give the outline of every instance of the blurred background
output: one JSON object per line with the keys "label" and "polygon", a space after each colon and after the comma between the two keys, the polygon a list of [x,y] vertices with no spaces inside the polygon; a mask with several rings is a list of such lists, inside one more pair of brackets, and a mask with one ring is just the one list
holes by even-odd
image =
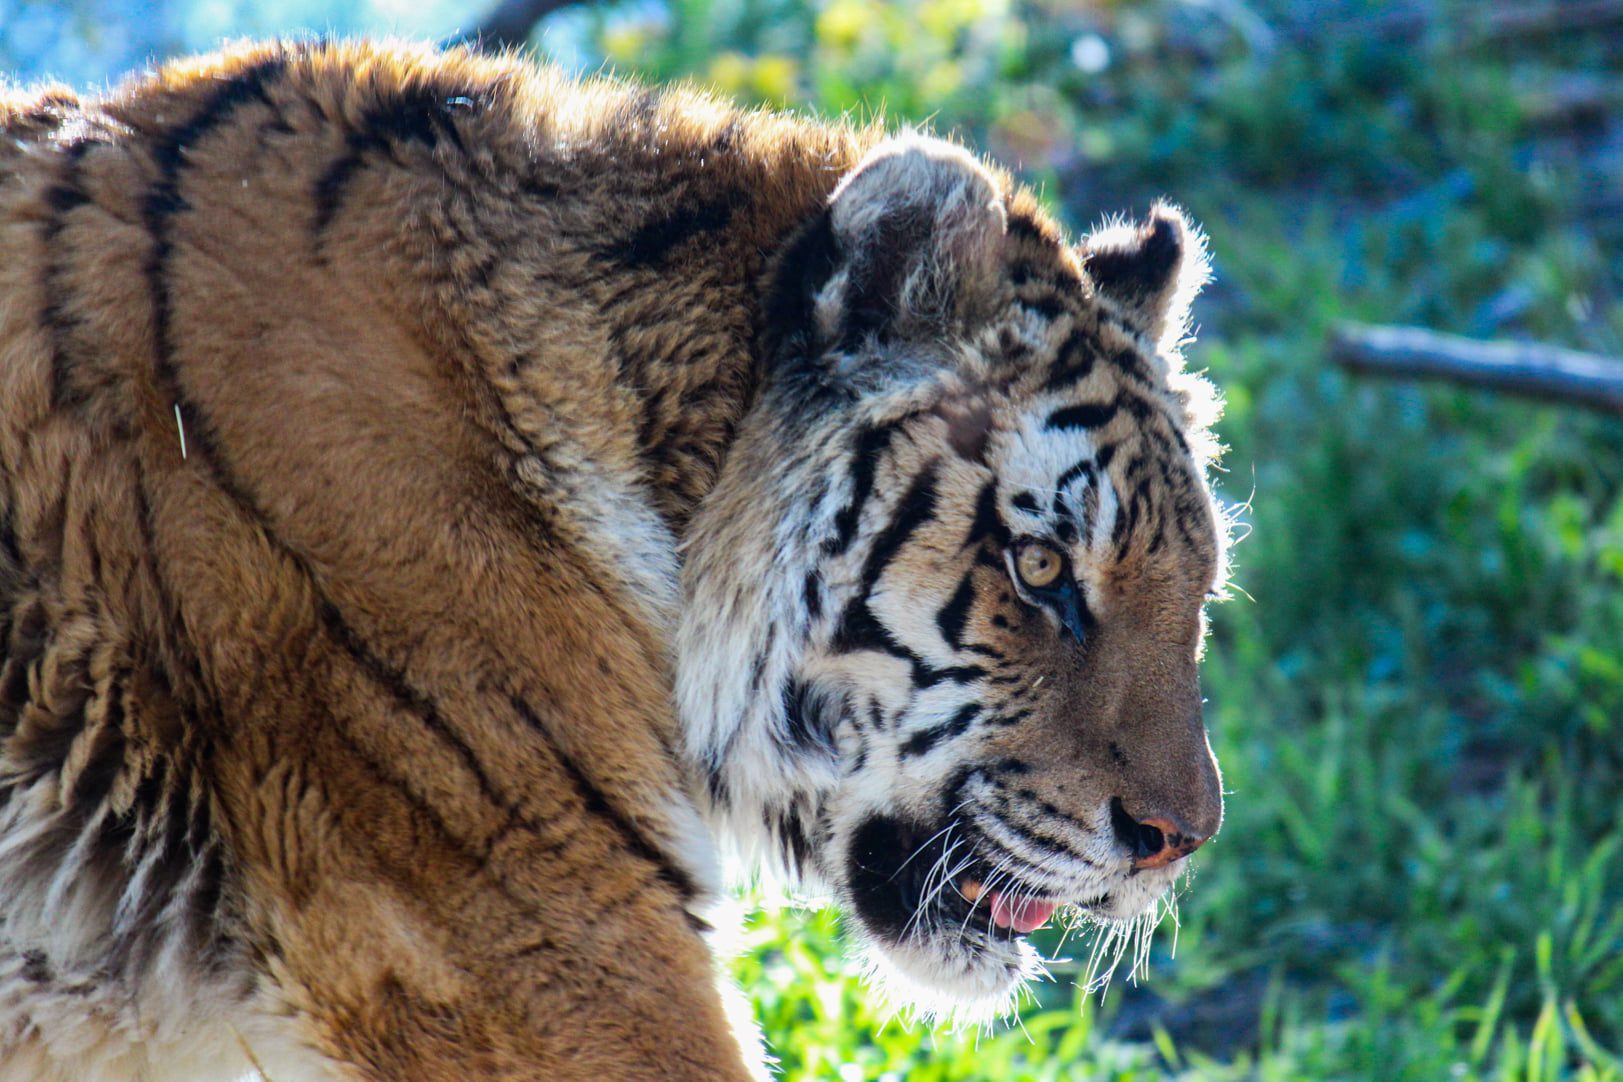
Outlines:
{"label": "blurred background", "polygon": [[1244,507],[1233,600],[1217,606],[1206,672],[1208,717],[1230,795],[1223,833],[1204,849],[1138,983],[1122,967],[1104,999],[1079,992],[1091,945],[1086,929],[1044,940],[1053,977],[1023,1004],[1020,1025],[959,1034],[875,1015],[831,914],[759,909],[736,967],[787,1079],[1623,1079],[1623,421],[1618,398],[1551,402],[1500,390],[1354,374],[1339,364],[1365,348],[1330,344],[1346,322],[1421,326],[1483,340],[1530,341],[1623,357],[1623,0],[1053,0],[690,0],[486,6],[449,0],[0,0],[0,65],[15,79],[97,88],[165,56],[252,34],[367,33],[519,43],[568,68],[701,83],[744,103],[934,125],[1019,170],[1073,232],[1165,196],[1185,206],[1210,234],[1217,279],[1197,307],[1200,339],[1188,355],[1226,390],[1224,499]]}

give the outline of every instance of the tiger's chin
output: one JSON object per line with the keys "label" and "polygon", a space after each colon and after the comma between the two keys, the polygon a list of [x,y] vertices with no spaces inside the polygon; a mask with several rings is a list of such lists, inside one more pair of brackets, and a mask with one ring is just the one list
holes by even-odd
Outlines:
{"label": "tiger's chin", "polygon": [[978,1024],[1011,1012],[1025,983],[1047,974],[1045,961],[1029,941],[1029,936],[1055,919],[1099,926],[1101,934],[1126,936],[1143,930],[1186,862],[1135,873],[1124,859],[1118,872],[1093,876],[1071,888],[1026,882],[1007,871],[1008,860],[982,855],[980,847],[967,842],[955,849],[949,834],[878,816],[865,822],[852,838],[843,895],[867,945],[865,959],[870,980],[889,1008],[962,1024]]}

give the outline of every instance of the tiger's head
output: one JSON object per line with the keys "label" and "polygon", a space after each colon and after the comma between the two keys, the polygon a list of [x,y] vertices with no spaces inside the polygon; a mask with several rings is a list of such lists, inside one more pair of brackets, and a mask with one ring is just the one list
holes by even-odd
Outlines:
{"label": "tiger's head", "polygon": [[842,903],[887,978],[925,1007],[976,1012],[1003,1004],[1037,963],[1024,938],[1063,905],[1120,927],[1148,913],[1222,821],[1221,783],[1204,729],[1197,673],[1207,599],[1224,581],[1226,530],[1205,482],[1215,401],[1206,381],[1181,371],[1188,305],[1207,274],[1202,241],[1176,210],[1159,205],[1142,224],[1111,226],[1068,248],[1031,200],[955,146],[906,136],[878,146],[840,181],[825,209],[782,253],[764,310],[765,386],[689,536],[677,678],[685,739],[715,829],[757,865],[772,865]]}

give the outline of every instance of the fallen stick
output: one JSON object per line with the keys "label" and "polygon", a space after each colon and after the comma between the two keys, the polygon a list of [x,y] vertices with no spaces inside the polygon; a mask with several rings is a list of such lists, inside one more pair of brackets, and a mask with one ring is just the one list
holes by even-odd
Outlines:
{"label": "fallen stick", "polygon": [[1330,340],[1330,358],[1349,370],[1394,378],[1435,378],[1508,392],[1573,403],[1589,408],[1623,416],[1623,360],[1543,344],[1512,341],[1485,342],[1412,327],[1342,324],[1335,329]]}

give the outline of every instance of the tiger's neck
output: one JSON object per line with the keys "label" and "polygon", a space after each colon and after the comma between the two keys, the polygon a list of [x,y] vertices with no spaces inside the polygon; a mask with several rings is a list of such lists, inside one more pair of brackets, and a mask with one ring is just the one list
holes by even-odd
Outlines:
{"label": "tiger's neck", "polygon": [[588,489],[614,501],[649,502],[678,545],[698,505],[712,488],[765,375],[759,336],[770,267],[789,239],[825,206],[831,188],[871,135],[785,121],[764,127],[719,107],[696,119],[690,99],[622,90],[624,110],[615,129],[575,142],[561,120],[541,118],[544,138],[529,144],[502,185],[470,175],[460,187],[466,202],[444,202],[428,234],[457,236],[455,260],[438,259],[438,308],[450,314],[457,346],[478,355],[490,425],[519,459],[531,495],[552,506],[570,506]]}

